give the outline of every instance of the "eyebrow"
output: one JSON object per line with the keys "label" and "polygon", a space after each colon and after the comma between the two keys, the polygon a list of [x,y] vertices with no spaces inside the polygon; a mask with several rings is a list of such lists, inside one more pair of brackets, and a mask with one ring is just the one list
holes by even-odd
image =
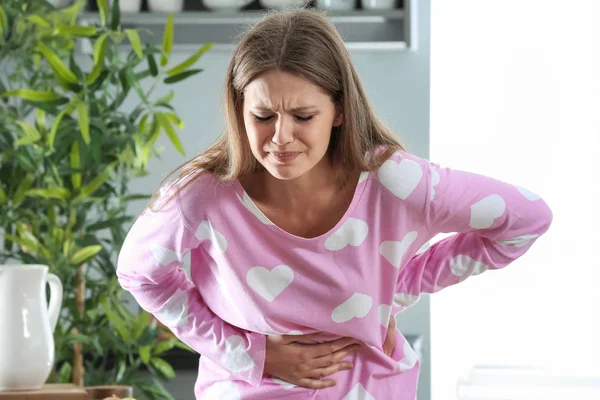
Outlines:
{"label": "eyebrow", "polygon": [[[298,112],[304,112],[314,110],[318,109],[317,108],[316,106],[302,106],[300,107],[296,107],[291,109],[290,111],[295,113]],[[256,105],[258,106],[253,106],[249,107],[251,108],[258,111],[272,111],[269,107],[262,105]]]}

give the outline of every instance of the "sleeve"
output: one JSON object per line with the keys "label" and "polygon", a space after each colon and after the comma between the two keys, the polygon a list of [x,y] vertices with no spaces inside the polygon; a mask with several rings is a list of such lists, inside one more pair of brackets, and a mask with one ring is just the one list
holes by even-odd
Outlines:
{"label": "sleeve", "polygon": [[146,209],[136,221],[127,235],[118,258],[117,274],[120,285],[134,297],[141,307],[151,313],[166,326],[182,341],[199,353],[231,372],[233,377],[255,386],[259,385],[263,376],[266,339],[264,335],[242,330],[227,323],[212,312],[204,302],[199,291],[181,267],[184,255],[194,248],[199,247],[200,242],[186,225],[181,214],[177,195],[154,211]]}
{"label": "sleeve", "polygon": [[420,210],[430,239],[440,233],[456,233],[431,246],[408,261],[399,274],[394,302],[395,306],[405,308],[415,303],[421,293],[433,293],[491,269],[500,269],[525,254],[535,241],[548,230],[552,220],[552,213],[547,204],[540,197],[529,190],[478,174],[441,167],[425,160],[415,158],[422,171],[422,179],[413,194],[426,197],[420,202],[426,206]]}

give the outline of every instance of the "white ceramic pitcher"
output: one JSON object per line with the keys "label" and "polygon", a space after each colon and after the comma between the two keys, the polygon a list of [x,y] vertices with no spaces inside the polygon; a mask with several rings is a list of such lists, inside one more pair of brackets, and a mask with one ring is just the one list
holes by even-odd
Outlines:
{"label": "white ceramic pitcher", "polygon": [[[63,294],[62,283],[56,275],[48,273],[48,267],[43,265],[0,265],[0,390],[29,390],[41,388],[49,376],[54,360],[54,345],[53,332],[56,326],[61,307]],[[46,299],[46,283],[50,286],[50,299],[48,307]]]}

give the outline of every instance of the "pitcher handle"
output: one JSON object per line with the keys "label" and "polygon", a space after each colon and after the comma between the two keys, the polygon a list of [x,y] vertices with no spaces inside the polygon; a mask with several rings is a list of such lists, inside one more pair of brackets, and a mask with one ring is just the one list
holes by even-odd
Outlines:
{"label": "pitcher handle", "polygon": [[50,325],[53,332],[55,330],[60,312],[62,304],[63,294],[63,288],[62,284],[60,280],[55,274],[49,273],[47,277],[47,281],[50,288],[50,297],[48,309]]}

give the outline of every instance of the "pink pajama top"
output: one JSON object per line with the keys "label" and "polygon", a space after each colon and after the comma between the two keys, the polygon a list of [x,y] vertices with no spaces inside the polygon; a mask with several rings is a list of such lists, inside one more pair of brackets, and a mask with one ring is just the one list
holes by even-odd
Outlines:
{"label": "pink pajama top", "polygon": [[[196,399],[225,400],[311,399],[344,400],[415,400],[420,361],[400,332],[396,331],[396,348],[390,358],[382,350],[389,318],[416,302],[421,293],[432,293],[491,269],[503,268],[525,253],[536,239],[549,228],[553,216],[546,203],[532,191],[477,174],[445,168],[403,151],[398,151],[376,171],[362,173],[351,204],[342,219],[326,234],[309,239],[292,235],[272,223],[255,205],[238,182],[220,183],[210,173],[201,173],[178,195],[154,212],[146,209],[130,230],[120,253],[117,272],[120,284],[133,295],[141,307],[154,315],[185,343],[201,354],[195,392]],[[362,351],[347,358],[355,367],[328,377],[338,382],[335,387],[317,390],[298,387],[263,374],[266,335],[307,334],[318,331],[328,332],[320,341],[350,336],[363,345]],[[434,235],[446,232],[456,233],[419,252]],[[181,266],[185,253],[190,253],[190,277]]]}

